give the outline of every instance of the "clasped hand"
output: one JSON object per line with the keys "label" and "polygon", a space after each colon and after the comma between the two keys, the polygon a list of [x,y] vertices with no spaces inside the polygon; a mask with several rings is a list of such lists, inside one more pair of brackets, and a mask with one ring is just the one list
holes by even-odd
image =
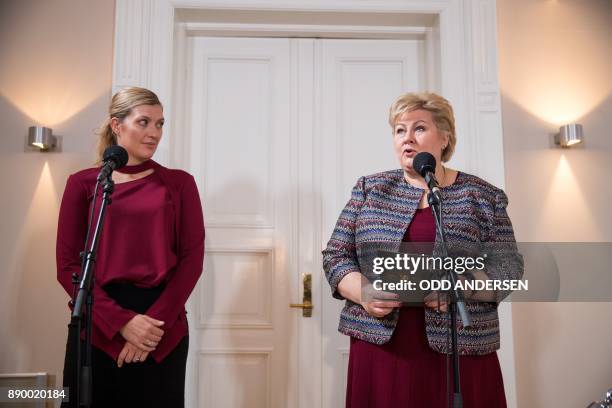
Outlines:
{"label": "clasped hand", "polygon": [[424,297],[424,303],[425,307],[441,312],[445,313],[448,309],[448,295],[445,293],[440,293],[436,291],[433,291]]}
{"label": "clasped hand", "polygon": [[399,295],[391,292],[381,291],[375,290],[370,283],[362,288],[362,300],[360,304],[370,315],[378,318],[382,318],[392,312],[394,308],[401,307],[402,303],[399,299]]}
{"label": "clasped hand", "polygon": [[[363,288],[363,292],[365,300],[360,303],[369,314],[374,317],[381,318],[391,313],[394,309],[402,306],[402,303],[398,294],[390,292],[374,290],[371,285],[368,285]],[[435,291],[428,294],[423,300],[425,307],[445,313],[448,309],[448,299],[446,294],[441,294]]]}
{"label": "clasped hand", "polygon": [[133,317],[124,327],[120,329],[120,333],[126,341],[124,346],[118,357],[117,362],[118,366],[122,367],[123,363],[142,362],[147,358],[149,353],[155,349],[161,340],[164,332],[161,328],[165,323],[143,314],[140,314]]}

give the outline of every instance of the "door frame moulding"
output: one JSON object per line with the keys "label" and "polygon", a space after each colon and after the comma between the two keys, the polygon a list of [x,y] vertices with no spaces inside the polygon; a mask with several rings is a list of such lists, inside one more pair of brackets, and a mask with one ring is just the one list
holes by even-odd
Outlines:
{"label": "door frame moulding", "polygon": [[[173,112],[165,111],[170,124],[178,107],[172,103],[176,95],[174,77],[181,73],[173,73],[176,54],[182,52],[175,41],[185,34],[176,29],[180,23],[174,19],[178,10],[192,9],[200,12],[204,10],[259,11],[298,11],[317,12],[433,14],[439,19],[439,32],[431,32],[422,27],[363,27],[346,26],[344,36],[367,36],[420,35],[425,29],[427,37],[433,37],[439,48],[438,76],[440,80],[439,86],[433,87],[450,100],[456,111],[458,135],[460,139],[457,154],[465,153],[474,160],[460,163],[463,169],[481,176],[499,186],[504,186],[504,174],[499,83],[497,79],[497,65],[495,0],[439,0],[435,1],[393,0],[360,1],[354,0],[255,0],[247,2],[235,2],[231,0],[117,0],[116,9],[115,42],[113,74],[113,92],[124,86],[136,85],[154,89],[167,106],[174,106]],[[170,130],[160,145],[158,157],[163,164],[182,164],[182,152],[172,152],[177,132]],[[221,23],[216,25],[189,22],[191,30],[198,29],[221,35],[235,32],[236,24]],[[275,28],[267,24],[253,24],[246,30],[273,33]],[[315,28],[294,26],[283,28],[295,33],[313,33]],[[326,25],[320,28],[342,36],[342,26],[332,27]]]}
{"label": "door frame moulding", "polygon": [[[449,99],[455,109],[458,143],[456,154],[471,159],[452,161],[462,169],[480,176],[500,187],[504,188],[504,167],[500,93],[498,77],[496,17],[496,0],[220,0],[116,0],[115,39],[112,88],[114,92],[125,86],[141,86],[154,90],[166,106],[165,115],[170,126],[160,144],[156,157],[162,164],[189,169],[188,160],[186,102],[190,90],[182,88],[189,68],[178,65],[188,60],[186,45],[190,36],[276,36],[287,34],[292,37],[361,38],[423,38],[426,46],[426,66],[435,68],[434,81],[428,81],[429,89],[437,91]],[[287,24],[180,21],[176,14],[191,10],[200,13],[207,11],[245,11],[340,13],[367,13],[370,17],[385,13],[433,15],[437,23],[435,27],[419,25],[399,26],[395,25]],[[501,324],[503,350],[500,354],[504,371],[509,407],[516,407],[514,356],[511,307],[503,307]]]}
{"label": "door frame moulding", "polygon": [[188,36],[212,36],[235,37],[274,37],[311,38],[315,36],[319,38],[349,38],[354,39],[358,38],[373,39],[405,39],[420,38],[430,31],[430,27],[398,26],[393,26],[321,25],[295,24],[263,24],[229,23],[188,22],[180,24]]}

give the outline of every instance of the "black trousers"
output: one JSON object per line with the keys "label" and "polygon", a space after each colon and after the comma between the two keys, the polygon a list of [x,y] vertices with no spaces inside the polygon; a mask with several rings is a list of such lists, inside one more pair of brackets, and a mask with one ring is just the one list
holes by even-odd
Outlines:
{"label": "black trousers", "polygon": [[[158,363],[150,356],[143,362],[134,363],[124,363],[120,369],[116,362],[109,355],[93,346],[92,348],[93,394],[93,407],[98,408],[144,407],[177,408],[184,407],[184,395],[186,364],[189,338],[185,336],[178,345],[165,359]],[[64,370],[64,386],[74,390],[71,386],[76,376],[75,370],[76,350],[71,350],[71,342],[68,340]],[[77,408],[77,396],[70,392],[70,403],[63,403],[62,408]],[[84,351],[84,342],[81,349]]]}
{"label": "black trousers", "polygon": [[[92,347],[93,408],[151,407],[178,408],[184,407],[184,389],[189,337],[185,336],[173,351],[159,364],[150,356],[143,362],[124,363],[120,369],[115,360],[98,348]],[[143,314],[161,294],[163,287],[153,288],[140,288],[127,284],[111,284],[103,288],[120,306]],[[62,403],[62,408],[78,408],[78,396],[71,391],[75,390],[77,353],[75,341],[69,338],[67,342],[63,378],[64,387],[68,387],[70,391],[70,403]],[[81,352],[85,354],[85,345],[82,341]]]}

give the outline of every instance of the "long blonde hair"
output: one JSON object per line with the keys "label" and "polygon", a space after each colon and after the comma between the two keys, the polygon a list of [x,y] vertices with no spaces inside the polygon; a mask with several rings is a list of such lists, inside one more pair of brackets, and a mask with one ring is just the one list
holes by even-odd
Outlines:
{"label": "long blonde hair", "polygon": [[113,95],[109,108],[109,115],[100,127],[97,133],[98,137],[96,152],[96,164],[101,164],[104,151],[109,147],[117,144],[117,137],[114,133],[111,127],[111,122],[112,118],[116,118],[121,121],[130,114],[134,107],[142,105],[159,105],[163,107],[156,94],[150,90],[138,87],[127,87],[120,90]]}

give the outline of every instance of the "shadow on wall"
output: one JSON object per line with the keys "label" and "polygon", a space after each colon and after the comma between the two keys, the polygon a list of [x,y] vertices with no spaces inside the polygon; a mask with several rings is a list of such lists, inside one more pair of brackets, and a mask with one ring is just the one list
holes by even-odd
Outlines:
{"label": "shadow on wall", "polygon": [[506,160],[506,182],[510,203],[509,209],[518,241],[599,241],[612,240],[612,218],[607,215],[606,202],[612,201],[612,189],[605,187],[612,176],[612,161],[609,156],[612,148],[607,130],[612,112],[612,93],[585,116],[576,120],[584,126],[585,142],[575,148],[563,149],[553,144],[553,134],[557,132],[559,126],[536,116],[503,93],[502,98],[504,117],[504,148]]}
{"label": "shadow on wall", "polygon": [[[534,241],[593,242],[612,241],[612,218],[609,213],[608,204],[612,199],[612,190],[609,186],[612,178],[611,141],[609,131],[612,115],[612,96],[609,92],[604,99],[576,121],[584,125],[585,143],[575,148],[563,149],[552,145],[552,136],[558,129],[559,124],[546,121],[505,94],[502,95],[504,118],[504,143],[507,191],[510,201],[509,210],[518,241]],[[609,357],[612,352],[611,342],[600,339],[609,339],[612,334],[610,326],[604,323],[612,312],[612,303],[565,302],[549,303],[532,303],[513,303],[513,317],[517,379],[518,402],[531,406],[546,406],[560,402],[563,407],[585,406],[609,387],[612,376]]]}
{"label": "shadow on wall", "polygon": [[0,1],[0,51],[3,61],[0,71],[0,94],[32,119],[32,123],[54,128],[68,121],[94,102],[99,95],[106,93],[111,81],[110,74],[112,63],[112,28],[114,1],[75,2],[68,0],[37,1],[30,0],[17,2]]}
{"label": "shadow on wall", "polygon": [[32,120],[4,96],[0,96],[0,106],[7,121],[1,143],[3,170],[0,174],[0,182],[10,194],[7,200],[1,200],[2,228],[3,234],[0,238],[0,268],[4,272],[0,279],[0,297],[2,318],[0,325],[0,372],[38,371],[47,372],[52,375],[61,375],[68,320],[67,295],[56,280],[55,245],[59,207],[68,174],[93,165],[95,138],[93,132],[103,117],[110,93],[108,89],[65,121],[54,125],[54,132],[63,137],[63,152],[42,153],[33,151],[24,152],[25,137]]}

